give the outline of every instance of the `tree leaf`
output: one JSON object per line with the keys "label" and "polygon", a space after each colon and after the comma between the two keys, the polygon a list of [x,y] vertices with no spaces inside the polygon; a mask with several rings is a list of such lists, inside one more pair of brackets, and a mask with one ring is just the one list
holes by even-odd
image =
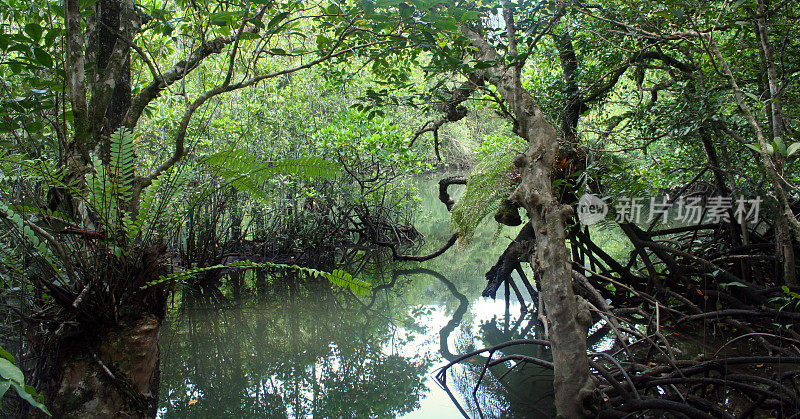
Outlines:
{"label": "tree leaf", "polygon": [[761,100],[759,97],[752,93],[748,92],[743,92],[745,96],[746,96],[751,99],[756,101],[760,101]]}
{"label": "tree leaf", "polygon": [[775,149],[779,151],[781,154],[786,155],[787,150],[784,142],[782,138],[780,137],[775,137],[774,140]]}
{"label": "tree leaf", "polygon": [[13,355],[0,346],[0,357],[4,358],[8,360],[13,363],[15,362]]}
{"label": "tree leaf", "polygon": [[25,26],[24,31],[33,41],[38,43],[40,41],[43,31],[42,27],[36,23],[30,23]]}
{"label": "tree leaf", "polygon": [[0,358],[0,374],[3,378],[21,383],[24,383],[24,376],[21,370],[15,365],[8,360],[4,358]]}
{"label": "tree leaf", "polygon": [[14,382],[11,382],[11,386],[15,389],[20,397],[31,405],[37,408],[49,416],[52,416],[44,404],[43,404],[38,400],[40,397],[31,386],[25,386],[18,384]]}
{"label": "tree leaf", "polygon": [[738,287],[747,288],[748,286],[740,282],[736,281],[734,282],[720,284],[720,286],[725,287],[733,286]]}
{"label": "tree leaf", "polygon": [[52,68],[54,63],[52,58],[49,53],[47,53],[43,48],[36,47],[34,50],[35,61],[43,66],[48,68]]}
{"label": "tree leaf", "polygon": [[800,150],[800,142],[795,142],[787,147],[786,153],[787,157],[790,157],[794,154],[799,150]]}
{"label": "tree leaf", "polygon": [[290,12],[282,12],[277,14],[269,21],[269,22],[267,26],[268,30],[272,30],[274,28],[290,14]]}

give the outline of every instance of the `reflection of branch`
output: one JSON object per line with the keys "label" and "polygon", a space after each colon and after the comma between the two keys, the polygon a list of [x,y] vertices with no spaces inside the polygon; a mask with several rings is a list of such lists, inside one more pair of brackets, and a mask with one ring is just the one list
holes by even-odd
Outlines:
{"label": "reflection of branch", "polygon": [[536,339],[518,339],[505,342],[494,346],[473,351],[460,356],[451,361],[447,364],[439,369],[439,371],[436,375],[437,380],[444,384],[446,379],[446,373],[447,369],[460,362],[485,352],[489,352],[490,355],[499,350],[510,346],[523,345],[531,345],[531,344],[543,346],[550,346],[550,342],[546,340]]}
{"label": "reflection of branch", "polygon": [[468,299],[462,294],[458,290],[454,284],[439,272],[430,269],[422,268],[408,269],[395,271],[393,281],[400,275],[426,274],[434,277],[442,282],[459,302],[459,305],[449,322],[439,331],[440,339],[440,352],[445,359],[452,360],[457,357],[449,351],[447,340],[450,334],[454,331],[456,326],[460,323],[469,305]]}
{"label": "reflection of branch", "polygon": [[388,247],[392,252],[394,260],[407,261],[418,261],[416,262],[426,261],[437,257],[443,254],[451,247],[452,247],[460,236],[460,233],[454,233],[446,243],[442,247],[435,251],[426,255],[400,255],[396,249],[394,244],[387,242],[381,242],[377,241],[374,243],[381,246]]}

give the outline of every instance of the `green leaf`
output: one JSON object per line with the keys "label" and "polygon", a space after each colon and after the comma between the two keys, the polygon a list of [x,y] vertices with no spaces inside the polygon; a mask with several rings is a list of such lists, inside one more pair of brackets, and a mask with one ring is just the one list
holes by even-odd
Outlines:
{"label": "green leaf", "polygon": [[49,53],[47,53],[43,48],[36,47],[34,50],[35,61],[43,66],[48,68],[52,68],[54,63],[52,58]]}
{"label": "green leaf", "polygon": [[743,92],[745,96],[755,101],[759,101],[761,100],[759,97],[752,93],[748,92]]}
{"label": "green leaf", "polygon": [[282,12],[277,14],[276,14],[269,22],[267,26],[268,30],[272,30],[273,29],[281,22],[287,17],[289,16],[290,12]]}
{"label": "green leaf", "polygon": [[228,11],[221,11],[209,15],[209,23],[216,26],[224,27],[232,25],[236,20],[240,14],[238,12]]}
{"label": "green leaf", "polygon": [[779,151],[781,154],[786,155],[787,151],[786,146],[781,137],[775,137],[773,142],[774,142],[775,149]]}
{"label": "green leaf", "polygon": [[316,38],[316,42],[318,49],[323,50],[327,48],[332,42],[332,40],[324,35],[325,34],[318,34]]}
{"label": "green leaf", "polygon": [[38,43],[40,41],[43,31],[42,27],[36,23],[30,23],[25,26],[24,31],[33,41]]}
{"label": "green leaf", "polygon": [[13,355],[0,346],[0,357],[4,358],[13,363],[15,362]]}
{"label": "green leaf", "polygon": [[337,15],[342,13],[342,10],[337,4],[333,3],[327,7],[327,13],[333,15]]}
{"label": "green leaf", "polygon": [[738,287],[747,288],[748,286],[740,282],[736,281],[734,282],[720,284],[720,286],[725,287],[733,286]]}
{"label": "green leaf", "polygon": [[31,386],[25,386],[12,382],[11,385],[16,390],[18,395],[32,406],[37,408],[49,416],[52,416],[47,409],[45,405],[40,402],[40,397]]}
{"label": "green leaf", "polygon": [[[745,146],[751,149],[760,154],[761,153],[761,149],[759,145],[760,144],[754,143],[750,144],[745,144]],[[767,154],[771,154],[770,155],[774,153],[774,148],[771,144],[767,144]]]}
{"label": "green leaf", "polygon": [[21,383],[24,383],[24,376],[22,372],[18,367],[8,360],[4,358],[0,358],[0,374],[3,378]]}
{"label": "green leaf", "polygon": [[793,155],[799,150],[800,150],[800,142],[794,142],[794,143],[788,146],[786,152],[787,157],[791,157]]}

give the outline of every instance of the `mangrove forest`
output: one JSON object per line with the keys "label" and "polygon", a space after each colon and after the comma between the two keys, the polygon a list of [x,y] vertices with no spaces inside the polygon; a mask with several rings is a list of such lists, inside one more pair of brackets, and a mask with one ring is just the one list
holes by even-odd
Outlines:
{"label": "mangrove forest", "polygon": [[800,36],[800,2],[790,0],[0,0],[0,417],[19,418],[624,418],[800,418]]}

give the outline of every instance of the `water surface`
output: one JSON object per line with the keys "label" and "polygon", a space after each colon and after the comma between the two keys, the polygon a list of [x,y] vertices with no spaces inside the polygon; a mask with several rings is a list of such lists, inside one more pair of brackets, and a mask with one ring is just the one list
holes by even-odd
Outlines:
{"label": "water surface", "polygon": [[[174,307],[161,337],[162,363],[159,417],[372,417],[441,418],[460,417],[553,417],[551,372],[538,367],[519,367],[509,373],[512,363],[498,365],[488,370],[478,390],[472,395],[486,358],[476,357],[449,370],[446,387],[441,387],[434,377],[436,370],[461,353],[521,337],[542,337],[533,313],[523,313],[514,297],[507,306],[500,289],[497,301],[479,296],[486,283],[484,275],[516,234],[516,229],[497,230],[493,225],[478,230],[472,242],[427,263],[386,263],[368,258],[361,267],[343,267],[380,288],[373,295],[359,299],[324,282],[277,276],[266,290],[241,293],[240,299],[222,305],[203,302],[184,294]],[[437,176],[418,180],[422,201],[415,224],[427,238],[423,253],[440,246],[449,236],[449,215],[437,198]],[[549,355],[539,347],[516,347],[515,352],[547,359]]]}

